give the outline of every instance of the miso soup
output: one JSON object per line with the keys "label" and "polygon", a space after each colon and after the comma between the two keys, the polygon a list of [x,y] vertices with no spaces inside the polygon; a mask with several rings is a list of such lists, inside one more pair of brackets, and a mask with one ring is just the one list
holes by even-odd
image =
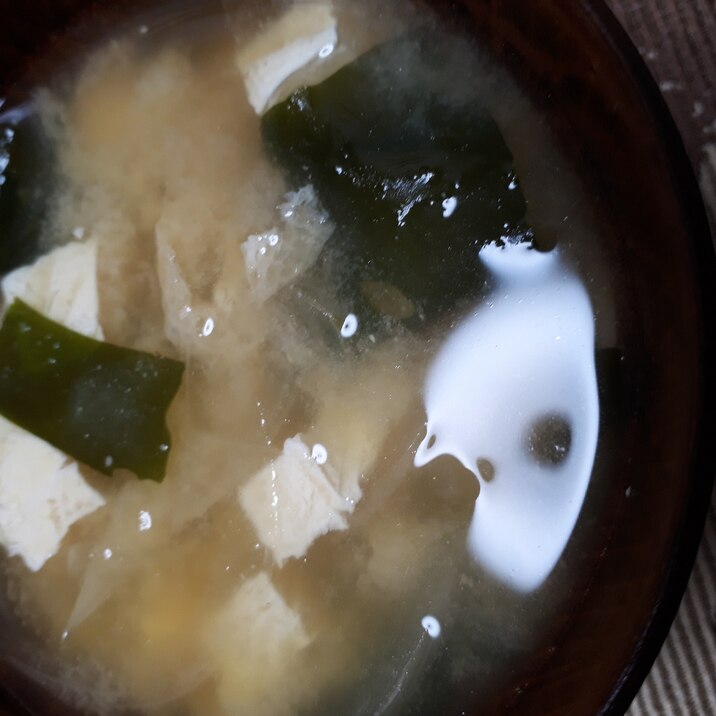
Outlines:
{"label": "miso soup", "polygon": [[611,305],[592,220],[575,175],[517,82],[482,49],[423,6],[407,2],[205,2],[164,3],[124,21],[110,37],[97,32],[92,48],[0,110],[0,196],[3,321],[0,333],[0,536],[4,588],[28,639],[5,658],[82,712],[231,715],[437,713],[455,684],[467,677],[486,701],[542,644],[578,575],[572,561],[586,495],[598,492],[592,474],[600,418],[594,352],[612,341]]}

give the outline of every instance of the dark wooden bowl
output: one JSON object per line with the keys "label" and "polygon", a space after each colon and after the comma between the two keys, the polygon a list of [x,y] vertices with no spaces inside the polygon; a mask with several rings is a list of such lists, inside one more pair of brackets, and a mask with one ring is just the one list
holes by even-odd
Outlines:
{"label": "dark wooden bowl", "polygon": [[[588,577],[574,584],[567,608],[555,622],[534,658],[511,674],[492,702],[473,703],[469,677],[442,700],[443,713],[570,715],[615,714],[625,711],[657,654],[683,594],[702,531],[716,465],[715,441],[707,439],[706,426],[714,424],[716,351],[716,273],[712,246],[698,189],[678,133],[651,77],[621,28],[600,0],[437,0],[433,3],[466,31],[479,35],[497,58],[513,72],[562,141],[562,149],[575,165],[596,209],[620,311],[617,320],[617,360],[608,372],[612,399],[603,413],[596,472],[603,478],[598,499],[591,500],[580,521],[585,548],[569,555]],[[71,22],[77,17],[93,18],[100,34],[136,2],[77,0],[0,0],[0,97],[21,77],[45,76],[49,67],[85,46],[89,38]],[[73,714],[6,663],[0,661],[0,708],[11,714]],[[3,621],[0,604],[0,637],[7,645],[14,638],[10,619]]]}

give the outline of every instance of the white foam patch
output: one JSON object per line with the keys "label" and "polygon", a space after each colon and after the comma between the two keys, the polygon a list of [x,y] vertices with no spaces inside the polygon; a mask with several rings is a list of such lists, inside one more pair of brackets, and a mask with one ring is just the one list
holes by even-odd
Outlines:
{"label": "white foam patch", "polygon": [[[527,592],[539,588],[557,563],[573,531],[586,494],[595,455],[599,421],[599,410],[594,354],[594,317],[589,297],[580,280],[568,269],[557,250],[543,254],[521,244],[499,247],[492,243],[481,250],[480,257],[496,278],[496,289],[446,339],[428,373],[424,393],[427,416],[427,433],[416,452],[415,465],[423,466],[439,455],[454,455],[482,484],[468,535],[468,547],[474,559],[493,575],[518,590]],[[541,465],[527,447],[530,431],[535,421],[548,415],[560,415],[571,427],[571,445],[563,462],[556,465]],[[495,469],[494,478],[485,482],[477,468],[478,459],[488,459]]]}

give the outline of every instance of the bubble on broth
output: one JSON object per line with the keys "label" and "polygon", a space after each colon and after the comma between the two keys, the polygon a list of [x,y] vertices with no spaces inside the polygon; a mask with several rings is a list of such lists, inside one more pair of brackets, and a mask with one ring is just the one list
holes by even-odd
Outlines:
{"label": "bubble on broth", "polygon": [[421,625],[426,632],[431,638],[436,639],[440,636],[441,630],[441,626],[439,621],[435,617],[430,615],[426,615],[421,621]]}

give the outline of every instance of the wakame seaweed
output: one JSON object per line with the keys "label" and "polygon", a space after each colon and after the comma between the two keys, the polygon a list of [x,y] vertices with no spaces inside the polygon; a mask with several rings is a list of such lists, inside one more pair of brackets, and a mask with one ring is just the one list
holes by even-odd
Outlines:
{"label": "wakame seaweed", "polygon": [[336,284],[347,295],[362,297],[365,305],[379,308],[383,295],[392,309],[382,312],[409,323],[432,317],[482,292],[487,277],[477,254],[486,243],[530,241],[533,234],[525,219],[526,205],[515,170],[513,158],[496,123],[482,103],[465,68],[458,63],[459,54],[423,35],[418,41],[398,38],[364,55],[315,86],[301,88],[268,111],[262,119],[263,139],[294,185],[312,183],[319,199],[337,226],[322,255],[340,257],[330,269]]}
{"label": "wakame seaweed", "polygon": [[75,332],[45,317],[17,298],[8,309],[0,331],[0,413],[9,420],[78,460],[108,475],[116,468],[131,470],[138,478],[160,481],[164,478],[171,441],[165,418],[168,408],[180,385],[184,368],[182,362],[102,342]]}

